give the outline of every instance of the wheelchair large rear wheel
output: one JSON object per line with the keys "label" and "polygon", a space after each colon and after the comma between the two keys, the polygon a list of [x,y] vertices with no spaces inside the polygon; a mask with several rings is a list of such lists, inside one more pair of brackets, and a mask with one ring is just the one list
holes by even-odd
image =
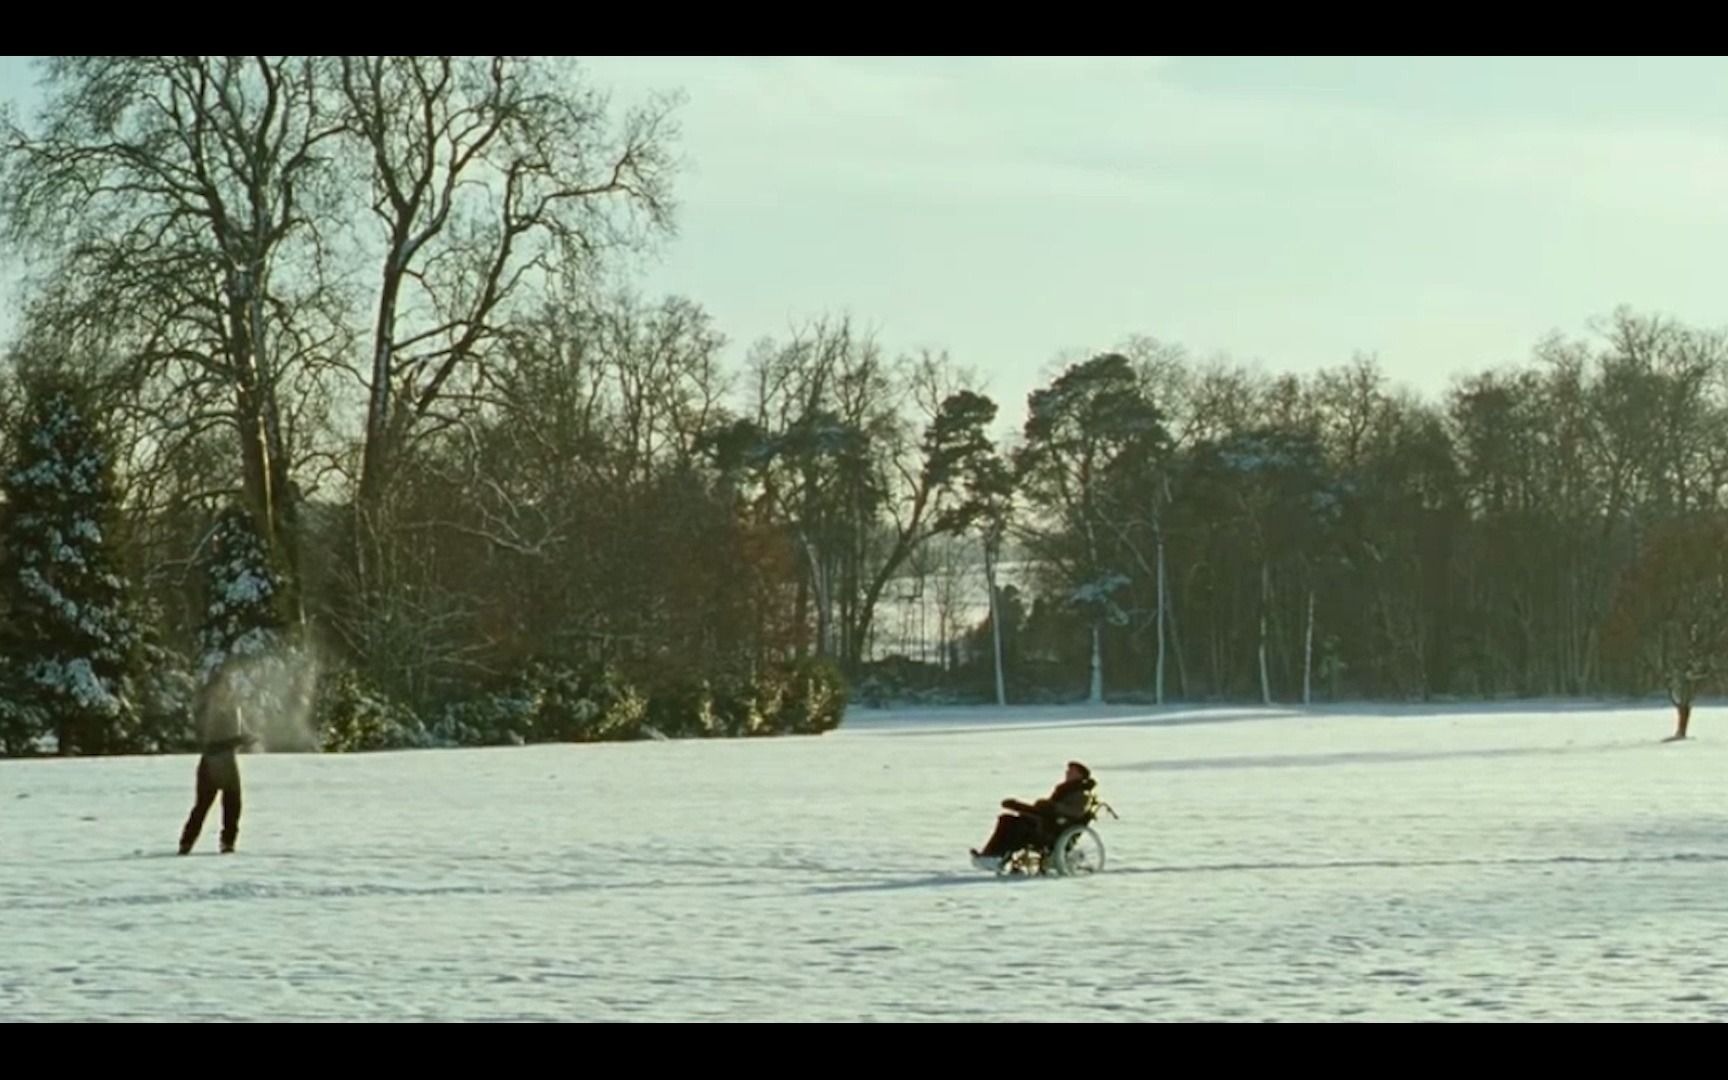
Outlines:
{"label": "wheelchair large rear wheel", "polygon": [[1105,847],[1099,835],[1089,826],[1073,825],[1059,835],[1053,848],[1051,861],[1057,873],[1066,876],[1084,875],[1101,871],[1105,864]]}

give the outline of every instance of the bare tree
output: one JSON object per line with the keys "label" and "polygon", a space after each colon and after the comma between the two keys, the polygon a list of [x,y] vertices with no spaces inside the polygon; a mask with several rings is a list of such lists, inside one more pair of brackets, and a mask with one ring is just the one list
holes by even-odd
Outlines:
{"label": "bare tree", "polygon": [[48,98],[34,131],[6,122],[0,201],[9,240],[40,258],[32,322],[64,338],[124,336],[130,382],[164,384],[187,431],[214,420],[230,427],[236,436],[243,490],[264,534],[281,552],[293,515],[283,389],[299,368],[339,347],[340,330],[331,324],[318,227],[340,124],[321,107],[318,65],[309,57],[57,56],[47,64]]}
{"label": "bare tree", "polygon": [[539,57],[351,56],[339,60],[345,127],[359,140],[370,185],[377,273],[360,496],[363,507],[377,506],[395,463],[419,428],[440,417],[440,406],[473,386],[462,377],[483,362],[506,320],[560,277],[593,271],[600,256],[669,226],[669,112],[662,103],[631,112],[614,131],[603,96],[581,84],[567,64]]}
{"label": "bare tree", "polygon": [[1653,531],[1635,563],[1622,581],[1609,620],[1607,639],[1622,659],[1634,663],[1645,678],[1653,678],[1666,690],[1676,710],[1676,728],[1672,740],[1686,739],[1696,694],[1728,672],[1728,519],[1718,512],[1670,522]]}

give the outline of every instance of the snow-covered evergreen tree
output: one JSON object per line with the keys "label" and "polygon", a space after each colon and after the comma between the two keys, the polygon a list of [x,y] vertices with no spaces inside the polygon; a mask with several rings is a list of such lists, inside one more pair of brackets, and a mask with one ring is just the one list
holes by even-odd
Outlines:
{"label": "snow-covered evergreen tree", "polygon": [[218,520],[210,540],[206,566],[206,614],[200,630],[197,678],[201,684],[217,683],[216,691],[224,701],[240,706],[248,730],[273,748],[308,748],[316,742],[310,728],[311,701],[316,675],[312,659],[299,648],[282,610],[286,586],[248,512],[241,507],[231,507]]}
{"label": "snow-covered evergreen tree", "polygon": [[9,652],[13,645],[10,622],[0,618],[0,666],[0,755],[19,756],[34,753],[41,738],[48,729],[48,719],[25,681],[23,668]]}
{"label": "snow-covered evergreen tree", "polygon": [[32,734],[23,728],[36,725],[57,736],[60,753],[99,753],[131,750],[137,719],[125,693],[137,661],[139,630],[128,612],[126,584],[121,576],[115,536],[119,505],[111,452],[87,394],[73,385],[45,379],[32,386],[14,443],[17,456],[4,473],[5,510],[0,538],[4,561],[0,582],[8,615],[0,635],[0,650],[7,655],[6,691],[9,746]]}
{"label": "snow-covered evergreen tree", "polygon": [[279,649],[283,644],[285,623],[279,607],[284,585],[246,510],[232,506],[219,517],[209,542],[205,567],[207,592],[204,622],[200,629],[199,678],[210,679],[232,657],[240,660],[258,657]]}

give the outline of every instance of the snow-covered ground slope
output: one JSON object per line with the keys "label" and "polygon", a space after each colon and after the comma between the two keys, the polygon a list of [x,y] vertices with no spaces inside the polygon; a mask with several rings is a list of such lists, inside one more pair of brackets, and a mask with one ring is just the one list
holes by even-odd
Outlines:
{"label": "snow-covered ground slope", "polygon": [[[212,810],[197,855],[177,858],[172,847],[192,797],[193,757],[0,762],[0,1019],[451,1019],[650,1020],[1725,1019],[1728,1003],[1728,728],[1702,709],[1691,743],[1660,745],[1671,719],[1661,710],[1559,706],[1500,710],[1064,709],[853,711],[843,729],[822,737],[242,758],[247,800],[237,856],[214,855],[221,809]],[[1089,879],[998,879],[969,868],[965,850],[984,841],[1001,798],[1044,796],[1072,757],[1090,764],[1122,820],[1101,823],[1109,863]]]}

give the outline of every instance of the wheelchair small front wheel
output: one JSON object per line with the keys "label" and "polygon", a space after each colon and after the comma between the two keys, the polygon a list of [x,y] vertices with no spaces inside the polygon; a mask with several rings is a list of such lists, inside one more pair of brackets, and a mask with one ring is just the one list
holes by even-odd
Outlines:
{"label": "wheelchair small front wheel", "polygon": [[1063,831],[1058,837],[1052,851],[1052,864],[1057,873],[1064,876],[1084,875],[1101,871],[1105,864],[1105,848],[1102,840],[1092,827],[1081,825],[1074,825]]}

